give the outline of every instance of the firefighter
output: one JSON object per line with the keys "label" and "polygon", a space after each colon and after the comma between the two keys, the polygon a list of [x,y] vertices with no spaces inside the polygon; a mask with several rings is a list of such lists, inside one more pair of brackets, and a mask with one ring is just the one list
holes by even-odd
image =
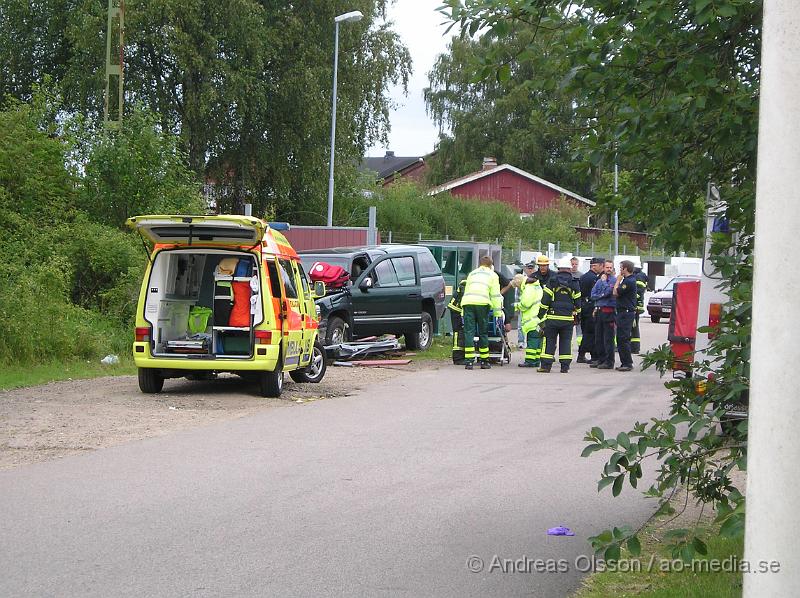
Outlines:
{"label": "firefighter", "polygon": [[545,255],[539,255],[536,260],[537,271],[532,275],[539,280],[542,290],[546,287],[553,273],[549,266],[550,262],[549,258]]}
{"label": "firefighter", "polygon": [[640,353],[641,347],[640,328],[639,324],[640,316],[644,311],[644,297],[648,281],[648,276],[643,271],[641,267],[634,267],[634,274],[636,278],[637,299],[636,312],[632,330],[631,345],[631,351],[634,355]]}
{"label": "firefighter", "polygon": [[467,277],[464,291],[461,301],[461,306],[463,310],[465,349],[465,369],[472,370],[476,354],[475,337],[479,337],[477,350],[481,369],[490,369],[488,338],[488,321],[490,313],[498,320],[503,320],[503,313],[502,309],[503,301],[500,292],[499,278],[493,269],[493,261],[490,256],[484,256],[480,258],[479,267],[472,271]]}
{"label": "firefighter", "polygon": [[451,325],[453,333],[452,360],[455,365],[465,365],[464,353],[465,351],[463,309],[461,306],[461,302],[466,284],[466,280],[462,280],[456,289],[447,307],[450,311]]}
{"label": "firefighter", "polygon": [[544,319],[544,347],[542,351],[538,372],[549,373],[555,358],[556,345],[558,344],[559,353],[558,357],[562,373],[568,373],[572,357],[571,353],[572,331],[580,306],[581,293],[577,283],[571,275],[569,259],[564,259],[558,265],[558,273],[552,276],[544,290],[539,316]]}
{"label": "firefighter", "polygon": [[539,327],[541,320],[539,315],[543,291],[538,279],[530,275],[522,283],[520,287],[520,299],[517,307],[520,313],[521,328],[526,342],[525,361],[517,365],[521,367],[540,367],[542,336]]}

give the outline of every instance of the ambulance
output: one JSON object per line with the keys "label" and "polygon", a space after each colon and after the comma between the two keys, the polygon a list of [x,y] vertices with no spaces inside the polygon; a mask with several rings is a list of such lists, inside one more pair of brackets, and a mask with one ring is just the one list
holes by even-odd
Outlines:
{"label": "ambulance", "polygon": [[286,223],[268,223],[254,217],[235,215],[205,216],[145,215],[128,218],[127,225],[152,245],[138,300],[133,348],[140,390],[145,393],[159,393],[166,378],[210,379],[223,372],[233,373],[256,382],[261,396],[276,397],[282,394],[284,371],[296,382],[316,383],[323,379],[326,367],[324,350],[317,337],[318,319],[314,298],[325,295],[324,284],[320,283],[311,288],[297,254],[279,229],[289,229]]}

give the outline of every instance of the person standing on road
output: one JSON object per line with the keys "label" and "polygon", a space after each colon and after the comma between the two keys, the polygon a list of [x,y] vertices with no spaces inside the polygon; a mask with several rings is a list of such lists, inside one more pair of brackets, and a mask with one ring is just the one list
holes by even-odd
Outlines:
{"label": "person standing on road", "polygon": [[541,356],[539,372],[549,373],[555,358],[556,344],[559,351],[558,357],[562,373],[568,373],[572,358],[572,329],[579,311],[580,291],[577,282],[572,278],[569,260],[563,260],[558,266],[558,273],[550,279],[544,290],[540,312],[540,318],[544,318],[544,347]]}
{"label": "person standing on road", "polygon": [[[578,284],[580,288],[580,280],[583,274],[578,268],[579,264],[579,259],[574,256],[570,258],[570,271],[573,278]],[[583,330],[581,318],[579,313],[578,320],[575,327],[575,337],[576,349],[579,350],[583,339]]]}
{"label": "person standing on road", "polygon": [[[605,260],[594,256],[591,260],[589,271],[581,276],[579,280],[579,285],[581,293],[581,310],[580,314],[582,335],[578,350],[577,363],[589,363],[596,360],[599,352],[595,344],[595,319],[593,313],[595,308],[591,295],[595,284],[603,271]],[[591,357],[586,359],[587,352]]]}
{"label": "person standing on road", "polygon": [[530,275],[522,284],[520,288],[520,300],[518,305],[522,330],[526,341],[525,361],[517,365],[521,367],[540,367],[542,337],[539,327],[541,321],[540,316],[540,310],[543,291],[538,279]]}
{"label": "person standing on road", "polygon": [[[500,292],[499,278],[493,269],[493,259],[489,256],[480,257],[479,267],[472,271],[467,278],[461,304],[463,310],[465,347],[465,369],[472,370],[477,351],[481,369],[490,369],[488,338],[488,320],[490,312],[497,318],[503,318],[502,305],[503,301]],[[475,337],[478,337],[478,346],[476,352]]]}
{"label": "person standing on road", "polygon": [[644,311],[644,296],[649,278],[646,273],[644,273],[641,267],[634,267],[634,274],[636,278],[637,298],[636,312],[632,330],[631,345],[631,350],[633,354],[639,354],[641,349],[640,325],[640,316]]}
{"label": "person standing on road", "polygon": [[621,365],[615,369],[618,371],[631,371],[633,367],[631,348],[631,336],[633,323],[635,318],[637,301],[637,291],[636,278],[634,274],[634,264],[629,260],[623,260],[620,265],[620,275],[617,279],[612,294],[617,300],[617,314],[616,318],[617,332],[617,344]]}
{"label": "person standing on road", "polygon": [[605,261],[603,272],[599,277],[591,292],[591,298],[594,304],[595,334],[595,347],[597,352],[590,364],[590,368],[605,369],[613,369],[615,360],[615,336],[616,326],[615,322],[616,304],[616,299],[613,295],[613,291],[616,280],[614,273],[613,261]]}
{"label": "person standing on road", "polygon": [[447,306],[450,312],[451,324],[453,335],[452,360],[455,365],[465,365],[465,360],[464,324],[463,315],[463,309],[461,306],[461,302],[466,284],[466,279],[460,282]]}

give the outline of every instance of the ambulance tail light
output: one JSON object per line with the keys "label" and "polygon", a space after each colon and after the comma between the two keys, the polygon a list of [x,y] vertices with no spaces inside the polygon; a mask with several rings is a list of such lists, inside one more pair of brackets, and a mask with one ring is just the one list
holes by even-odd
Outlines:
{"label": "ambulance tail light", "polygon": [[150,335],[151,331],[150,327],[135,327],[135,342],[150,342]]}
{"label": "ambulance tail light", "polygon": [[713,330],[708,333],[708,339],[715,339],[720,323],[722,311],[722,303],[711,303],[709,307],[709,315],[708,326],[713,329]]}
{"label": "ambulance tail light", "polygon": [[272,344],[272,331],[268,330],[256,330],[254,334],[256,344],[260,344],[267,345]]}

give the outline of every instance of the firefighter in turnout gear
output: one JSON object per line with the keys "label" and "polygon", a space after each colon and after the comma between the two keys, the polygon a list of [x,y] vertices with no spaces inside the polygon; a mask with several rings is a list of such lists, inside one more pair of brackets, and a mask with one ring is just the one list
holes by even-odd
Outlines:
{"label": "firefighter in turnout gear", "polygon": [[640,315],[645,312],[644,303],[644,296],[649,278],[646,273],[644,273],[640,267],[634,267],[634,275],[636,279],[637,300],[636,311],[632,329],[631,344],[631,353],[638,354],[641,348],[641,343],[639,323]]}
{"label": "firefighter in turnout gear", "polygon": [[542,337],[539,328],[541,320],[539,315],[543,291],[538,279],[534,277],[527,277],[520,286],[520,296],[517,308],[520,312],[521,328],[526,341],[525,360],[518,367],[540,367]]}
{"label": "firefighter in turnout gear", "polygon": [[[463,310],[465,349],[465,368],[471,371],[477,352],[481,365],[481,369],[490,369],[489,356],[488,329],[490,311],[495,318],[503,318],[503,300],[501,295],[498,275],[493,269],[493,260],[488,255],[480,258],[480,265],[468,275],[461,301],[461,306]],[[479,338],[476,351],[475,337]]]}
{"label": "firefighter in turnout gear", "polygon": [[466,280],[462,280],[456,289],[447,307],[450,311],[450,315],[453,334],[452,359],[454,364],[459,365],[464,365],[465,346],[464,337],[464,330],[463,309],[461,306],[461,302],[466,284]]}
{"label": "firefighter in turnout gear", "polygon": [[555,359],[557,343],[559,352],[558,357],[562,373],[568,373],[572,357],[572,333],[575,320],[580,309],[580,300],[581,294],[577,281],[571,276],[569,259],[561,261],[558,265],[558,271],[550,280],[544,291],[539,316],[544,318],[544,346],[541,356],[541,364],[537,372],[549,373]]}

